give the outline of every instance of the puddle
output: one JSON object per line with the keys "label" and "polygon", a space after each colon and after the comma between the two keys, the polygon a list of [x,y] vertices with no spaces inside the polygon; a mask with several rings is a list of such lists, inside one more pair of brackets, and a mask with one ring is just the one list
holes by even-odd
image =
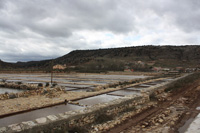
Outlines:
{"label": "puddle", "polygon": [[163,79],[163,81],[172,81],[174,79],[170,78],[168,79]]}
{"label": "puddle", "polygon": [[144,90],[142,89],[146,89],[146,87],[142,88],[142,87],[137,88],[135,87],[130,87],[123,90],[127,90],[138,91]]}
{"label": "puddle", "polygon": [[86,85],[72,84],[68,84],[58,83],[58,85],[72,88],[84,88],[93,87],[93,85]]}
{"label": "puddle", "polygon": [[60,78],[53,78],[53,81],[64,82],[71,82],[71,80],[64,79]]}
{"label": "puddle", "polygon": [[125,90],[120,90],[109,93],[107,94],[113,95],[122,96],[126,96],[136,94],[141,94],[139,92],[131,90],[127,90],[123,89]]}
{"label": "puddle", "polygon": [[70,91],[78,89],[78,88],[69,87],[65,87],[66,92],[67,91]]}
{"label": "puddle", "polygon": [[136,85],[137,86],[133,86],[133,88],[139,88],[143,89],[144,88],[148,88],[150,86],[146,86]]}
{"label": "puddle", "polygon": [[24,82],[21,80],[16,80],[12,79],[14,80],[7,80],[5,81],[9,83],[14,82]]}
{"label": "puddle", "polygon": [[149,85],[153,85],[151,86],[156,85],[159,83],[150,82],[149,83],[145,83],[145,84]]}
{"label": "puddle", "polygon": [[109,82],[98,81],[94,81],[80,80],[73,80],[69,82],[82,83],[95,84],[97,84],[104,85],[108,83]]}
{"label": "puddle", "polygon": [[6,92],[9,93],[16,93],[25,91],[26,90],[14,89],[10,88],[6,88],[0,87],[0,94],[5,94]]}
{"label": "puddle", "polygon": [[74,89],[68,91],[81,92],[94,92],[95,90],[91,88],[86,88],[82,89]]}
{"label": "puddle", "polygon": [[[89,81],[86,83],[90,83],[97,84],[104,85],[108,84],[108,82],[98,81]],[[112,83],[111,81],[110,83]]]}
{"label": "puddle", "polygon": [[166,81],[158,80],[160,81],[155,81],[147,83],[148,84],[157,85],[155,84],[160,84]]}
{"label": "puddle", "polygon": [[91,105],[89,106],[94,105],[100,103],[106,103],[116,99],[120,98],[120,96],[113,96],[105,94],[101,95],[100,95],[87,98],[76,101],[79,102],[80,104],[87,105]]}
{"label": "puddle", "polygon": [[144,87],[151,87],[153,85],[145,84],[141,84],[137,86]]}
{"label": "puddle", "polygon": [[178,132],[181,133],[185,133],[185,132],[193,121],[194,121],[194,118],[191,118],[187,120],[183,126],[178,129]]}
{"label": "puddle", "polygon": [[42,109],[35,110],[28,112],[24,113],[11,116],[0,119],[0,127],[6,126],[11,124],[20,123],[20,122],[34,120],[38,118],[43,117],[50,115],[55,115],[59,113],[63,113],[68,111],[79,110],[84,109],[84,107],[76,106],[78,105],[66,104],[68,105],[62,104],[64,105],[59,105],[52,107],[50,107]]}
{"label": "puddle", "polygon": [[117,80],[121,81],[121,79],[128,80],[130,80],[138,78],[144,78],[149,76],[143,76],[129,75],[84,75],[87,77],[92,78],[105,79],[103,80],[108,79],[119,79]]}
{"label": "puddle", "polygon": [[46,83],[42,82],[35,82],[31,81],[33,82],[27,82],[25,83],[32,84],[41,84],[39,83],[44,84]]}

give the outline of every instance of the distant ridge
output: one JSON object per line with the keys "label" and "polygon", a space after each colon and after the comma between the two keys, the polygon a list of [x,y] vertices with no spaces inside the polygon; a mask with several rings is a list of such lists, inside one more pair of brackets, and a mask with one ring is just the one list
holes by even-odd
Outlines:
{"label": "distant ridge", "polygon": [[[178,46],[154,46],[150,45],[152,46],[138,46],[134,47],[114,48],[107,49],[85,50],[76,50],[69,53],[61,57],[54,59],[53,60],[53,64],[65,64],[68,66],[83,66],[87,64],[93,63],[93,64],[98,62],[99,63],[104,64],[104,66],[111,61],[121,62],[122,63],[127,64],[127,62],[138,61],[142,61],[146,62],[155,61],[157,65],[169,67],[180,66],[196,66],[200,64],[200,46],[196,45]],[[21,62],[15,63],[8,63],[1,61],[0,62],[0,68],[8,67],[13,68],[45,68],[43,69],[50,67],[52,64],[52,60],[44,60],[40,61]]]}

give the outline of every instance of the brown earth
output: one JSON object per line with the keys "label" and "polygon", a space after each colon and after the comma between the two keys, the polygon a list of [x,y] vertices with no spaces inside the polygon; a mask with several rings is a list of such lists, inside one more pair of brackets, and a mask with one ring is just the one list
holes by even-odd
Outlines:
{"label": "brown earth", "polygon": [[115,127],[108,131],[106,132],[113,133],[129,133],[148,132],[156,132],[169,133],[167,132],[173,133],[184,132],[187,128],[188,127],[183,125],[187,122],[189,118],[190,119],[195,117],[200,111],[196,111],[196,107],[200,106],[199,99],[200,101],[200,80],[196,81],[191,85],[187,86],[186,86],[170,93],[165,93],[165,97],[160,96],[163,98],[159,103],[158,101],[157,106],[153,107],[147,109],[127,120],[123,123]]}

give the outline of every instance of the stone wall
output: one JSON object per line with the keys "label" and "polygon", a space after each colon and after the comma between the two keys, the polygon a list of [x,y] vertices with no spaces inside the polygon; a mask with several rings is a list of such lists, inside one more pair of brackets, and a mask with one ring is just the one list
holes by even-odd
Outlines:
{"label": "stone wall", "polygon": [[20,82],[0,82],[0,87],[11,88],[19,89],[24,90],[33,90],[38,89],[42,87],[44,87],[42,86],[44,85],[40,86],[37,84],[30,84],[24,83],[24,84]]}
{"label": "stone wall", "polygon": [[[111,119],[119,114],[131,109],[134,110],[136,106],[141,105],[148,102],[150,98],[143,96],[139,96],[135,95],[131,97],[123,97],[121,98],[108,103],[102,104],[98,104],[91,107],[88,107],[83,110],[75,111],[70,111],[63,113],[59,113],[61,114],[46,116],[48,117],[39,118],[33,121],[23,122],[18,124],[8,125],[10,126],[0,128],[0,132],[21,132],[25,133],[30,132],[58,132],[74,130],[92,126],[92,124],[97,124],[103,122],[105,118],[105,120]],[[101,121],[100,118],[104,118]]]}
{"label": "stone wall", "polygon": [[104,85],[98,86],[94,89],[97,91],[102,90],[102,89],[113,88],[117,87],[124,88],[129,85],[135,84],[148,81],[156,79],[159,79],[169,77],[165,75],[159,75],[157,76],[151,76],[144,78],[140,78],[127,81],[121,81],[117,82]]}
{"label": "stone wall", "polygon": [[27,97],[35,95],[42,95],[49,94],[49,95],[53,93],[59,91],[61,91],[66,92],[58,86],[52,87],[54,88],[47,87],[43,87],[43,84],[26,84],[26,83],[24,84],[16,82],[6,83],[8,82],[0,82],[0,87],[11,88],[15,89],[24,90],[23,92],[14,93],[10,93],[0,94],[0,100],[12,99],[20,97]]}
{"label": "stone wall", "polygon": [[150,95],[155,94],[155,96],[160,94],[164,94],[163,93],[165,90],[167,88],[178,81],[179,80],[183,79],[192,74],[185,74],[185,75],[178,77],[169,82],[165,83],[159,84],[155,86],[150,87],[142,92],[144,96],[145,95],[152,96]]}

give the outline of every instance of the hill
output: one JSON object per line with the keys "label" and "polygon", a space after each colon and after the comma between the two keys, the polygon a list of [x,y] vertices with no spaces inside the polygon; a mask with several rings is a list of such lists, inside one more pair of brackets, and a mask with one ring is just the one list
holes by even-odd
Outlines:
{"label": "hill", "polygon": [[[113,48],[109,49],[87,50],[76,50],[69,53],[59,58],[53,59],[53,65],[58,64],[62,65],[66,64],[66,66],[76,68],[76,70],[114,70],[122,70],[126,68],[142,69],[146,69],[154,66],[161,67],[195,67],[199,66],[200,62],[200,46],[191,46],[139,46],[135,47]],[[6,64],[10,67],[17,68],[22,68],[26,69],[29,68],[46,69],[52,66],[52,60],[45,60],[41,61],[19,62],[12,64]]]}
{"label": "hill", "polygon": [[13,68],[13,64],[12,63],[8,63],[1,60],[0,61],[0,68]]}

